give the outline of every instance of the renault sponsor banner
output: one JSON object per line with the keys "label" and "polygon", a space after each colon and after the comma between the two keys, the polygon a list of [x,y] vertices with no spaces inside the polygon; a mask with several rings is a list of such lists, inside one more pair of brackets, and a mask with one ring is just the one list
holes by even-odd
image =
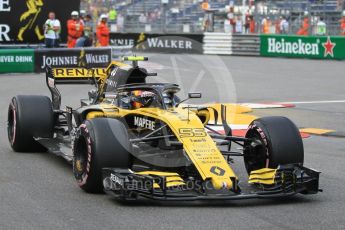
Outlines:
{"label": "renault sponsor banner", "polygon": [[59,48],[57,49],[37,49],[35,52],[35,72],[43,72],[47,66],[56,67],[83,67],[88,68],[107,67],[111,61],[111,48],[76,48],[72,49],[64,48]]}
{"label": "renault sponsor banner", "polygon": [[112,33],[110,37],[110,41],[111,45],[116,47],[127,46],[131,47],[135,50],[147,52],[152,52],[175,53],[203,53],[202,43],[203,43],[203,34],[170,34],[166,35],[160,34],[133,33],[126,34],[118,33]]}
{"label": "renault sponsor banner", "polygon": [[0,73],[10,73],[29,72],[33,72],[34,68],[34,50],[32,49],[0,49]]}
{"label": "renault sponsor banner", "polygon": [[52,11],[56,13],[56,18],[60,20],[62,29],[61,36],[62,42],[66,42],[67,33],[66,22],[70,17],[71,12],[74,10],[79,10],[80,0],[4,0],[0,0],[0,43],[38,43],[43,42],[44,38],[43,26],[48,17],[48,13]]}
{"label": "renault sponsor banner", "polygon": [[260,54],[263,56],[270,56],[293,57],[307,58],[326,59],[345,59],[345,37],[335,36],[293,36],[271,35],[261,35]]}

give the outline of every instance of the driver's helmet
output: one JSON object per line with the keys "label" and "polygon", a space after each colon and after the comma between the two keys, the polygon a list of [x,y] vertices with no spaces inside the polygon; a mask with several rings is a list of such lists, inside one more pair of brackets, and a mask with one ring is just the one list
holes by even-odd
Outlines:
{"label": "driver's helmet", "polygon": [[154,93],[150,91],[140,90],[133,90],[131,94],[131,105],[133,109],[137,109],[142,108],[149,107],[155,99],[155,95]]}

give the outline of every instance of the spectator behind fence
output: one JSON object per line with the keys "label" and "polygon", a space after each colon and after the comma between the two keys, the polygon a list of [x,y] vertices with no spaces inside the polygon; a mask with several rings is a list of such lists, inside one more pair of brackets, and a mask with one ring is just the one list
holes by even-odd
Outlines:
{"label": "spectator behind fence", "polygon": [[275,23],[275,33],[277,34],[281,34],[281,28],[280,24],[281,26],[282,17],[280,17],[282,16],[278,17]]}
{"label": "spectator behind fence", "polygon": [[242,33],[243,31],[243,25],[241,16],[239,16],[236,18],[235,25],[235,32],[238,33]]}
{"label": "spectator behind fence", "polygon": [[341,35],[345,36],[345,9],[342,14],[341,25],[340,23],[341,29]]}
{"label": "spectator behind fence", "polygon": [[84,22],[86,14],[86,11],[84,10],[80,10],[79,15],[79,19],[83,22]]}
{"label": "spectator behind fence", "polygon": [[309,25],[308,12],[305,12],[304,15],[304,17],[302,25],[300,29],[298,30],[297,35],[303,35],[307,36],[309,33]]}
{"label": "spectator behind fence", "polygon": [[70,18],[67,22],[68,34],[67,47],[69,48],[73,48],[76,46],[76,42],[78,38],[80,38],[83,34],[84,24],[79,18],[79,14],[77,11],[73,11],[71,14],[71,20]]}
{"label": "spectator behind fence", "polygon": [[139,17],[139,19],[138,17],[139,23],[144,24],[148,23],[147,22],[147,18],[146,15],[142,13]]}
{"label": "spectator behind fence", "polygon": [[280,28],[281,34],[288,34],[289,32],[289,23],[286,18],[285,16],[283,17],[282,18],[282,19],[280,23]]}
{"label": "spectator behind fence", "polygon": [[77,40],[75,48],[76,47],[89,47],[93,45],[93,40],[94,36],[93,29],[93,23],[91,15],[87,14],[84,18],[84,27],[83,36],[78,39]]}
{"label": "spectator behind fence", "polygon": [[263,19],[261,23],[262,27],[262,33],[265,34],[269,34],[269,32],[271,24],[270,17],[268,16],[264,18]]}
{"label": "spectator behind fence", "polygon": [[110,33],[109,29],[107,25],[107,19],[108,19],[107,15],[103,14],[102,14],[100,18],[101,19],[97,27],[97,29],[96,33],[98,42],[97,41],[97,46],[109,46],[109,37]]}
{"label": "spectator behind fence", "polygon": [[117,18],[117,14],[118,14],[115,8],[114,8],[110,10],[108,14],[109,16],[109,22],[114,22],[115,23]]}
{"label": "spectator behind fence", "polygon": [[206,11],[209,10],[210,6],[208,2],[208,0],[203,0],[203,1],[201,5],[202,10]]}
{"label": "spectator behind fence", "polygon": [[55,18],[55,14],[54,12],[50,12],[48,16],[49,17],[45,23],[44,26],[44,30],[45,44],[46,48],[51,48],[58,47],[59,45],[59,38],[61,29],[61,25],[59,20]]}
{"label": "spectator behind fence", "polygon": [[250,26],[251,16],[248,12],[245,17],[245,22],[244,26],[245,30],[245,34],[248,34],[250,29]]}
{"label": "spectator behind fence", "polygon": [[200,6],[203,11],[204,11],[203,26],[203,31],[208,31],[211,23],[210,14],[207,13],[208,9],[209,11],[210,6],[208,2],[208,0],[203,0],[203,1]]}
{"label": "spectator behind fence", "polygon": [[124,17],[121,13],[119,14],[118,14],[116,22],[117,26],[117,31],[119,32],[123,32],[124,21]]}
{"label": "spectator behind fence", "polygon": [[256,25],[254,18],[254,16],[252,15],[250,15],[249,30],[250,33],[255,33],[255,29]]}
{"label": "spectator behind fence", "polygon": [[326,24],[323,20],[323,17],[320,17],[318,23],[317,21],[316,34],[321,36],[326,35]]}

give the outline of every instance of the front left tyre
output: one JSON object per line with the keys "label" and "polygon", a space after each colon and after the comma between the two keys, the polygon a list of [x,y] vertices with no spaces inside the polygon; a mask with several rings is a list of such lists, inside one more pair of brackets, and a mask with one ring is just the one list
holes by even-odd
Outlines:
{"label": "front left tyre", "polygon": [[19,95],[12,98],[11,102],[8,109],[8,116],[7,129],[9,142],[13,150],[17,152],[40,152],[47,150],[35,140],[34,137],[47,138],[51,138],[53,134],[54,124],[54,115],[51,101],[47,96],[29,95]]}
{"label": "front left tyre", "polygon": [[104,168],[118,168],[127,169],[131,167],[130,143],[127,131],[125,127],[119,120],[106,118],[96,118],[91,120],[86,120],[79,128],[73,144],[73,152],[74,156],[73,163],[73,170],[75,178],[80,188],[89,193],[100,193],[103,191],[102,170]]}
{"label": "front left tyre", "polygon": [[251,171],[263,168],[276,168],[280,165],[295,164],[303,166],[304,154],[303,142],[299,131],[295,124],[292,121],[285,117],[277,116],[272,116],[270,117],[264,117],[254,120],[249,126],[246,136],[250,141],[245,142],[244,151],[244,160],[248,175]]}

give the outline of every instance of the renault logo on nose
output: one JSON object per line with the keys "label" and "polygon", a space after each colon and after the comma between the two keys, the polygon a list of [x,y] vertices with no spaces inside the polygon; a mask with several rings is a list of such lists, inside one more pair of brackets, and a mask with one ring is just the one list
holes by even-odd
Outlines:
{"label": "renault logo on nose", "polygon": [[210,172],[218,176],[223,176],[225,174],[225,170],[217,166],[213,166],[210,170]]}

